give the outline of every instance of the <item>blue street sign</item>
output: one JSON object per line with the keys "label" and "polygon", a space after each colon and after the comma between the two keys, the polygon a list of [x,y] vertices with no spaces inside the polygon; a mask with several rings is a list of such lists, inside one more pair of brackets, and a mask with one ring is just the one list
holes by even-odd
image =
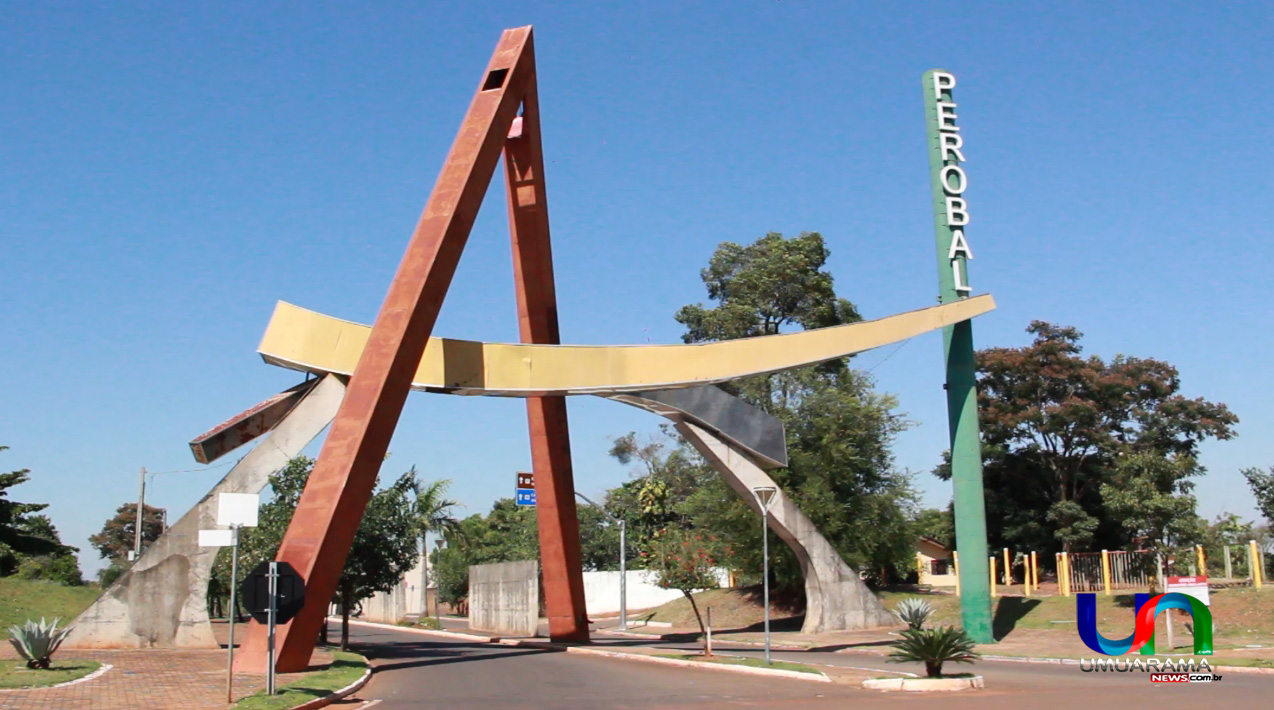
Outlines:
{"label": "blue street sign", "polygon": [[515,501],[518,506],[536,506],[536,489],[516,489],[516,496]]}

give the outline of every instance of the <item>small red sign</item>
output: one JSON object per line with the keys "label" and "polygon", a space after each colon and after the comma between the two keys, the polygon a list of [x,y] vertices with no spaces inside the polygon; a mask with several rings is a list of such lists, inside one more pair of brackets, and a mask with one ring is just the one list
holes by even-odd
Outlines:
{"label": "small red sign", "polygon": [[1208,582],[1208,576],[1195,576],[1175,577],[1171,576],[1166,579],[1167,586],[1191,586],[1206,585]]}

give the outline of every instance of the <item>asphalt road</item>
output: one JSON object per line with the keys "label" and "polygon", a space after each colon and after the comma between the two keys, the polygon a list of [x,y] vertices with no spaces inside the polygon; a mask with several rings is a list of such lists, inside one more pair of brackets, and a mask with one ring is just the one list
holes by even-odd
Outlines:
{"label": "asphalt road", "polygon": [[[1157,710],[1192,709],[1221,703],[1253,708],[1268,707],[1274,692],[1274,675],[1224,674],[1219,683],[1180,685],[1152,684],[1145,673],[1086,673],[1071,665],[982,662],[975,667],[986,679],[988,690],[947,694],[884,693],[845,686],[657,665],[648,663],[480,643],[461,642],[428,635],[387,629],[351,626],[351,640],[372,658],[377,672],[358,696],[377,710],[401,710],[409,708],[560,708],[564,710],[605,708],[790,708],[794,710],[857,707],[870,708],[903,705],[914,707],[991,710],[1093,710],[1122,707],[1152,707]],[[863,654],[818,654],[785,652],[774,654],[779,659],[896,670],[900,667]],[[737,652],[750,656],[759,652],[751,648]]]}

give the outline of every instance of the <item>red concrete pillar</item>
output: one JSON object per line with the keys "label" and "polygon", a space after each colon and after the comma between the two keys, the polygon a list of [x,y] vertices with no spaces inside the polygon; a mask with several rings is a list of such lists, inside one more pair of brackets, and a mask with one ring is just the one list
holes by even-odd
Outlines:
{"label": "red concrete pillar", "polygon": [[[537,515],[544,587],[551,639],[561,641],[587,641],[589,636],[585,605],[579,531],[571,463],[566,401],[564,396],[526,398],[533,468],[536,475]],[[504,152],[520,336],[523,343],[560,344],[553,271],[536,82],[532,72],[523,100],[522,116],[512,125]],[[530,42],[525,52],[533,54]]]}
{"label": "red concrete pillar", "polygon": [[[409,389],[483,198],[493,176],[511,124],[534,71],[530,55],[531,27],[505,30],[497,46],[398,269],[276,558],[290,563],[307,581],[307,603],[299,615],[278,629],[276,668],[283,673],[306,668],[355,534],[370,496]],[[264,672],[266,664],[266,634],[263,625],[251,624],[236,664],[242,670]]]}

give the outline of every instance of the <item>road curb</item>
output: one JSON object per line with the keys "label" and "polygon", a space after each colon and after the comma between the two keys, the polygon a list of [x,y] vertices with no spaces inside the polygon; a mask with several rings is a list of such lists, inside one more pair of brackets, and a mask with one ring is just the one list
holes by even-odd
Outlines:
{"label": "road curb", "polygon": [[[489,643],[501,643],[500,637],[493,637],[457,632],[398,626],[398,625],[373,622],[350,620],[349,624],[369,627],[413,633],[430,635],[453,639]],[[329,621],[340,621],[339,617],[335,619],[329,617]]]}
{"label": "road curb", "polygon": [[[598,630],[594,632],[613,636],[630,637],[656,641],[675,641],[675,639],[670,639],[666,636],[678,634],[647,634],[628,631],[606,630]],[[764,647],[764,642],[738,640],[716,637],[720,643],[734,644],[760,648]],[[787,651],[809,651],[810,647],[778,643],[772,643],[770,647],[774,650]]]}
{"label": "road curb", "polygon": [[326,706],[351,695],[366,685],[373,673],[373,669],[369,659],[363,657],[367,665],[365,673],[357,680],[349,685],[323,697],[315,699],[294,707],[289,710],[312,710]]}
{"label": "road curb", "polygon": [[36,686],[25,688],[0,688],[0,693],[17,691],[46,690],[56,689],[91,681],[101,676],[114,667],[111,663],[100,662],[100,667],[96,670],[80,678],[64,682],[49,686]]}
{"label": "road curb", "polygon": [[[581,646],[555,646],[559,650],[563,650],[567,652],[663,664],[698,669],[718,670],[739,673],[776,677],[783,677],[808,681],[830,683],[832,679],[820,671],[812,673],[729,664],[686,660],[607,650]],[[532,642],[536,648],[542,645],[538,642]],[[552,644],[541,644],[545,646],[552,646]]]}

